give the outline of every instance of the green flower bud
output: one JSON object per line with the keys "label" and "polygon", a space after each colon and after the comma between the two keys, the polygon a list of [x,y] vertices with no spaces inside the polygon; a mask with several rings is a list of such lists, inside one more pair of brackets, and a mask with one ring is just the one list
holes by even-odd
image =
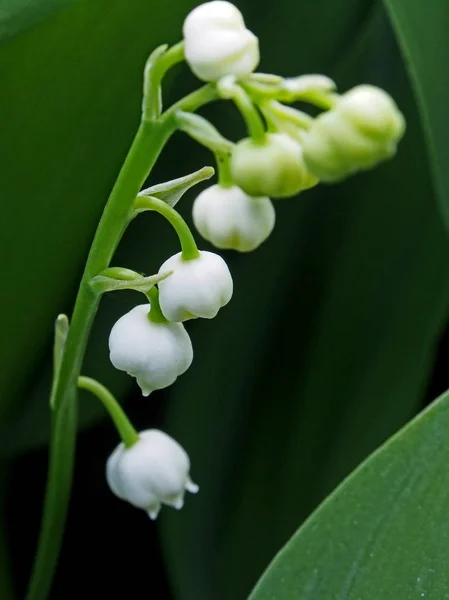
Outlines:
{"label": "green flower bud", "polygon": [[235,145],[231,160],[231,171],[234,182],[247,194],[251,196],[287,197],[293,196],[319,182],[308,170],[303,159],[301,145],[285,133],[268,133],[261,142],[246,138]]}
{"label": "green flower bud", "polygon": [[321,180],[330,182],[340,180],[359,170],[369,169],[394,156],[398,143],[405,130],[404,118],[392,98],[381,89],[368,85],[361,85],[354,88],[339,98],[332,109],[318,116],[303,139],[303,153],[306,166]]}

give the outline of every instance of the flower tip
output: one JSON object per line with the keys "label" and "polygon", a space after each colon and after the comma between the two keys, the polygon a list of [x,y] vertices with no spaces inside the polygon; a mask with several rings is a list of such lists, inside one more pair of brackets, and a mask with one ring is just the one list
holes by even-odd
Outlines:
{"label": "flower tip", "polygon": [[184,504],[184,500],[182,496],[181,496],[173,502],[172,506],[177,510],[181,510],[183,508]]}
{"label": "flower tip", "polygon": [[[155,388],[148,386],[148,384],[144,382],[137,378],[137,382],[141,390],[142,395],[143,397],[147,397],[153,392]],[[132,376],[132,375],[133,374],[129,373],[128,374]]]}
{"label": "flower tip", "polygon": [[150,519],[154,521],[155,520],[156,520],[160,511],[160,505],[159,505],[155,508],[153,508],[147,511],[147,513]]}
{"label": "flower tip", "polygon": [[195,494],[199,492],[199,486],[192,481],[193,480],[188,479],[185,486],[185,489],[189,492],[193,494]]}

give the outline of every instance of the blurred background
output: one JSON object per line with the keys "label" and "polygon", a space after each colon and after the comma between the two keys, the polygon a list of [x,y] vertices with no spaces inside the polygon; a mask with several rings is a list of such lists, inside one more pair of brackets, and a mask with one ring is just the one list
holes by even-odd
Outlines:
{"label": "blurred background", "polygon": [[[179,513],[165,507],[156,523],[110,494],[104,478],[105,461],[119,440],[96,399],[80,394],[80,423],[75,478],[64,545],[51,598],[119,596],[181,600],[237,600],[245,598],[268,562],[323,498],[372,451],[449,385],[446,365],[449,345],[445,332],[449,294],[447,271],[449,248],[433,186],[424,135],[414,95],[389,19],[381,3],[365,0],[279,0],[262,8],[257,0],[237,0],[249,28],[260,37],[261,71],[288,76],[316,72],[334,77],[340,91],[364,82],[382,86],[393,96],[406,117],[408,128],[395,160],[337,186],[320,186],[298,197],[276,202],[277,226],[263,247],[248,255],[224,252],[236,282],[233,301],[213,321],[188,323],[196,355],[192,367],[171,388],[143,400],[132,380],[114,369],[108,360],[107,336],[114,321],[141,299],[129,292],[107,296],[102,301],[84,366],[84,374],[98,378],[120,397],[138,429],[160,427],[179,440],[191,457],[193,477],[202,490]],[[53,320],[60,311],[70,314],[84,262],[99,216],[137,128],[140,114],[141,74],[146,58],[157,44],[179,42],[184,17],[197,2],[189,0],[53,0],[33,3],[17,0],[0,9],[1,206],[0,247],[2,274],[0,309],[0,599],[23,598],[39,530],[46,473]],[[150,274],[178,247],[175,236],[163,219],[147,214],[132,222],[113,263]],[[213,162],[211,155],[179,133],[174,136],[149,180],[150,184],[180,176]],[[203,111],[225,135],[236,140],[244,134],[240,115],[222,102]],[[199,85],[184,67],[176,67],[167,79],[164,96],[168,104]],[[179,210],[191,224],[191,205],[199,187],[180,201]]]}

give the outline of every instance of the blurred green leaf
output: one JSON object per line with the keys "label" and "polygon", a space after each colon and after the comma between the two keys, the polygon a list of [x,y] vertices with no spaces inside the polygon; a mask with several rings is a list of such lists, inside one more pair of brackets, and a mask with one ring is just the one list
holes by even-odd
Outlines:
{"label": "blurred green leaf", "polygon": [[250,596],[250,600],[289,600],[293,598],[329,600],[339,597],[349,600],[377,600],[381,598],[399,600],[421,599],[440,600],[448,597],[449,575],[447,568],[449,557],[449,523],[447,517],[449,506],[449,446],[447,433],[449,426],[449,393],[446,393],[358,468],[312,516],[274,560]]}
{"label": "blurred green leaf", "polygon": [[75,1],[76,0],[0,0],[0,41],[6,40],[13,37],[22,31],[45,20]]}
{"label": "blurred green leaf", "polygon": [[[193,367],[179,380],[171,394],[168,429],[190,451],[193,478],[200,484],[201,493],[186,505],[187,518],[162,514],[161,524],[178,599],[223,600],[245,597],[268,562],[310,512],[371,451],[407,421],[419,406],[433,362],[435,347],[447,314],[449,285],[446,275],[449,247],[436,206],[418,114],[400,57],[384,14],[376,11],[350,56],[344,55],[344,68],[330,73],[342,90],[362,82],[382,85],[392,94],[407,117],[408,131],[393,161],[336,187],[320,187],[291,201],[277,202],[277,225],[272,236],[259,251],[243,259],[229,255],[235,282],[235,298],[213,323],[190,325],[196,356]],[[187,555],[178,550],[194,539],[196,545]],[[284,65],[291,50],[287,46],[277,60]],[[298,47],[298,55],[306,54],[306,48]]]}
{"label": "blurred green leaf", "polygon": [[449,71],[447,67],[448,51],[447,35],[449,24],[449,3],[444,0],[435,0],[425,5],[419,0],[384,0],[397,34],[416,93],[431,155],[431,161],[435,183],[438,190],[441,212],[447,228],[449,229],[449,173],[447,166],[449,159],[449,145],[447,141],[447,109],[449,102]]}

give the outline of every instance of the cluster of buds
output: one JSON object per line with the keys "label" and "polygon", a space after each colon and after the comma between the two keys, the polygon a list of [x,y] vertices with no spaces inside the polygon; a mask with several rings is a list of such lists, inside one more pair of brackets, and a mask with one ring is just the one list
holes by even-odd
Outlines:
{"label": "cluster of buds", "polygon": [[[358,171],[371,168],[395,154],[397,145],[405,130],[404,118],[390,96],[382,90],[368,85],[358,86],[342,95],[336,94],[334,81],[320,75],[308,75],[288,79],[254,72],[259,62],[259,47],[257,38],[246,28],[242,15],[234,5],[222,0],[215,0],[196,7],[187,17],[184,24],[185,59],[193,72],[201,79],[215,85],[220,97],[234,100],[248,124],[250,136],[231,146],[225,180],[202,192],[194,203],[193,220],[199,233],[218,248],[247,252],[255,249],[269,236],[274,226],[275,214],[271,199],[294,196],[320,183],[340,180]],[[325,110],[314,118],[288,105],[297,101],[309,102]]]}
{"label": "cluster of buds", "polygon": [[[248,137],[236,143],[226,140],[208,121],[197,115],[177,114],[178,126],[215,153],[220,181],[198,194],[193,206],[193,221],[200,234],[216,248],[252,252],[268,238],[275,225],[275,211],[272,199],[292,197],[322,182],[338,181],[360,170],[368,169],[393,156],[405,128],[404,118],[387,92],[368,85],[359,86],[342,95],[336,94],[334,82],[322,75],[308,75],[288,79],[254,72],[259,62],[259,39],[247,28],[239,10],[227,1],[215,0],[196,7],[185,19],[183,55],[194,74],[215,90],[215,98],[233,100],[247,124]],[[144,285],[149,279],[130,279],[133,288],[146,293],[147,301],[120,318],[111,331],[109,342],[111,360],[114,366],[136,378],[144,396],[170,385],[188,369],[193,359],[192,344],[183,323],[194,318],[212,319],[230,300],[233,292],[233,281],[225,261],[217,254],[198,250],[189,229],[170,203],[148,194],[136,206],[136,210],[156,210],[168,218],[178,233],[183,251],[165,261],[148,290]],[[199,489],[189,478],[189,458],[180,445],[162,432],[150,430],[142,433],[130,447],[121,444],[110,457],[107,467],[107,479],[112,490],[117,496],[146,511],[155,519],[162,503],[181,508],[185,490],[195,492]],[[288,105],[298,101],[311,103],[324,110],[315,118]]]}

